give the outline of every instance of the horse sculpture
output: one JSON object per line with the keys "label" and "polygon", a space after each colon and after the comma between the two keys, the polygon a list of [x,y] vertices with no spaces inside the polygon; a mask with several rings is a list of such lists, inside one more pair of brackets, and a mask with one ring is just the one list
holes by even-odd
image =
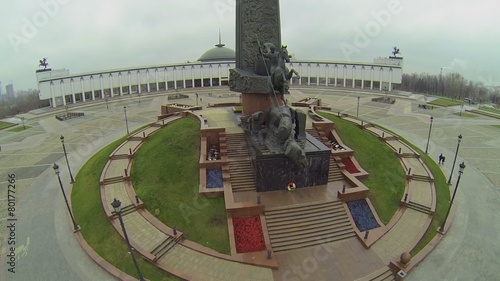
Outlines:
{"label": "horse sculpture", "polygon": [[42,58],[44,59],[38,61],[40,62],[39,66],[43,66],[44,68],[45,69],[46,69],[48,65],[47,60],[47,58]]}
{"label": "horse sculpture", "polygon": [[279,51],[276,51],[276,47],[271,43],[264,43],[261,48],[261,52],[264,58],[269,59],[271,67],[270,68],[270,76],[273,90],[275,94],[279,94],[283,100],[284,93],[288,93],[289,85],[289,80],[292,78],[293,74],[300,78],[298,72],[293,69],[290,70],[286,67],[285,62],[290,62],[291,57],[288,53],[286,45],[283,45]]}

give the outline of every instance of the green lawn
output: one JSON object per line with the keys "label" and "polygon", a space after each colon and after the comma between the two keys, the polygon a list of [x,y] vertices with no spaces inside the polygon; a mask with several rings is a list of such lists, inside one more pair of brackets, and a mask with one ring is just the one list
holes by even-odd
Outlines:
{"label": "green lawn", "polygon": [[[82,168],[77,175],[71,196],[73,212],[75,217],[76,222],[80,225],[82,234],[87,242],[98,254],[116,267],[132,276],[137,276],[135,268],[125,242],[117,233],[110,223],[106,216],[101,203],[99,181],[100,175],[108,159],[109,154],[125,140],[125,138],[121,138],[101,150],[90,159]],[[163,281],[180,279],[161,270],[154,265],[142,259],[140,255],[136,255],[139,267],[145,278],[152,280],[158,280]]]}
{"label": "green lawn", "polygon": [[369,132],[360,129],[351,122],[341,119],[334,115],[326,113],[320,113],[320,115],[333,121],[337,132],[345,144],[356,152],[354,155],[359,164],[371,175],[362,182],[370,189],[369,198],[373,204],[381,221],[385,224],[389,222],[396,211],[399,207],[400,201],[403,196],[405,188],[405,173],[403,168],[393,150],[383,143]]}
{"label": "green lawn", "polygon": [[28,125],[22,126],[23,125],[19,126],[6,130],[10,132],[19,132],[24,130],[27,129],[31,128],[31,126],[26,126]]}
{"label": "green lawn", "polygon": [[500,114],[497,114],[490,111],[485,111],[481,109],[482,110],[471,110],[471,112],[482,115],[498,119],[500,119]]}
{"label": "green lawn", "polygon": [[442,106],[446,107],[459,105],[464,104],[464,102],[460,100],[454,100],[446,98],[440,98],[433,101],[427,103],[430,104],[435,105]]}
{"label": "green lawn", "polygon": [[16,124],[13,123],[5,122],[4,121],[0,121],[0,129],[2,129]]}
{"label": "green lawn", "polygon": [[134,160],[131,172],[132,181],[137,194],[143,201],[147,209],[161,221],[171,227],[175,226],[178,230],[183,232],[186,239],[211,248],[225,254],[230,254],[230,249],[227,225],[225,205],[223,198],[206,198],[198,196],[199,174],[199,144],[200,140],[199,121],[189,118],[183,118],[169,125],[149,138],[138,151]]}
{"label": "green lawn", "polygon": [[459,113],[454,113],[452,114],[460,117],[471,118],[479,117],[477,115],[468,113],[464,111],[460,112],[462,113],[458,112]]}
{"label": "green lawn", "polygon": [[484,107],[481,107],[478,109],[489,112],[499,115],[500,115],[500,110],[498,109],[493,108],[489,107],[488,107],[482,106]]}

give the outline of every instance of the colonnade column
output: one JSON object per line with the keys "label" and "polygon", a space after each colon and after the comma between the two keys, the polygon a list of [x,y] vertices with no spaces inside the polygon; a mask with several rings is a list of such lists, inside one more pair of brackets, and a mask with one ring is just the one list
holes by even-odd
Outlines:
{"label": "colonnade column", "polygon": [[73,78],[71,78],[70,83],[72,94],[72,103],[74,104],[76,103],[75,92],[74,86],[74,82]]}
{"label": "colonnade column", "polygon": [[219,81],[218,83],[220,87],[222,85],[221,80],[222,79],[221,74],[221,66],[219,63],[218,67],[218,71]]}
{"label": "colonnade column", "polygon": [[83,75],[81,78],[80,76],[80,80],[82,95],[82,101],[84,102],[86,101],[85,92],[84,84],[84,80]]}
{"label": "colonnade column", "polygon": [[66,100],[64,90],[64,82],[62,79],[60,82],[61,96],[63,101],[63,105],[66,106]]}
{"label": "colonnade column", "polygon": [[355,88],[356,74],[356,68],[357,67],[353,66],[352,71],[352,88]]}
{"label": "colonnade column", "polygon": [[329,66],[330,65],[326,64],[325,69],[325,86],[328,86],[329,84]]}
{"label": "colonnade column", "polygon": [[345,89],[346,85],[346,69],[347,69],[346,65],[344,65],[343,70],[343,86]]}
{"label": "colonnade column", "polygon": [[94,86],[93,83],[93,76],[90,76],[91,92],[92,98],[91,96],[92,100],[95,100]]}
{"label": "colonnade column", "polygon": [[140,74],[140,70],[137,70],[137,88],[138,90],[137,91],[139,95],[141,92],[141,83]]}
{"label": "colonnade column", "polygon": [[214,86],[213,85],[212,68],[213,70],[212,64],[210,64],[209,69],[210,76],[209,81],[210,79],[209,84],[210,82],[210,87]]}
{"label": "colonnade column", "polygon": [[114,92],[113,85],[113,77],[111,73],[109,75],[110,94],[110,97],[113,97],[114,95],[113,90]]}
{"label": "colonnade column", "polygon": [[147,69],[146,72],[146,80],[147,86],[146,88],[147,92],[150,92],[150,86],[149,73],[149,69]]}
{"label": "colonnade column", "polygon": [[122,75],[120,71],[118,75],[119,77],[119,95],[122,96],[123,94],[123,88],[122,79]]}
{"label": "colonnade column", "polygon": [[379,91],[383,90],[382,89],[383,79],[383,72],[384,70],[381,66],[380,71],[380,77],[379,82],[380,80],[379,85]]}
{"label": "colonnade column", "polygon": [[183,89],[187,88],[186,87],[186,83],[185,74],[185,68],[183,65],[182,69],[182,73]]}
{"label": "colonnade column", "polygon": [[201,85],[202,89],[204,86],[204,78],[203,74],[204,76],[203,69],[203,65],[200,65],[200,69]]}
{"label": "colonnade column", "polygon": [[55,97],[53,86],[53,82],[51,80],[50,85],[51,94],[52,102],[52,107],[56,108],[55,107],[57,106],[56,102]]}
{"label": "colonnade column", "polygon": [[361,89],[364,89],[364,75],[365,69],[363,65],[361,68]]}
{"label": "colonnade column", "polygon": [[310,70],[311,66],[308,62],[307,67],[307,75],[308,73],[307,82],[308,87],[310,84],[310,78],[311,74],[310,76]]}
{"label": "colonnade column", "polygon": [[393,74],[393,70],[391,67],[389,70],[389,84],[388,91],[392,91],[392,82]]}
{"label": "colonnade column", "polygon": [[194,66],[192,66],[191,69],[191,75],[192,85],[191,85],[193,89],[195,86],[194,71]]}
{"label": "colonnade column", "polygon": [[373,90],[374,78],[374,68],[372,65],[371,70],[371,78],[370,85],[370,89]]}
{"label": "colonnade column", "polygon": [[129,89],[128,94],[130,95],[132,92],[131,75],[131,73],[129,70],[128,73],[128,85]]}
{"label": "colonnade column", "polygon": [[156,67],[155,72],[155,79],[156,91],[159,91],[159,81],[158,74],[158,70]]}
{"label": "colonnade column", "polygon": [[334,67],[334,83],[335,85],[333,86],[337,87],[337,83],[338,71],[338,67],[336,64]]}
{"label": "colonnade column", "polygon": [[173,68],[174,80],[174,89],[177,90],[177,74],[176,67]]}
{"label": "colonnade column", "polygon": [[101,94],[101,99],[103,99],[105,95],[104,93],[103,82],[103,78],[102,73],[99,77],[100,83],[100,88],[101,92],[100,96]]}
{"label": "colonnade column", "polygon": [[167,69],[165,66],[164,71],[164,76],[165,86],[165,90],[168,90],[168,80]]}

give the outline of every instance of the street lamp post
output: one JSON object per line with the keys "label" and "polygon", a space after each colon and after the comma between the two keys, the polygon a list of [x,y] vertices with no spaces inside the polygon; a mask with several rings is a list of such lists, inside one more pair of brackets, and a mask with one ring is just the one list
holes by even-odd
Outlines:
{"label": "street lamp post", "polygon": [[61,134],[60,139],[62,144],[65,157],[66,161],[70,176],[71,182],[72,185],[75,182],[71,171],[69,162],[68,160],[66,148],[65,149],[64,136],[62,135]]}
{"label": "street lamp post", "polygon": [[106,104],[106,108],[109,109],[108,102],[108,96],[106,96],[105,99]]}
{"label": "street lamp post", "polygon": [[118,216],[121,226],[128,248],[133,260],[135,266],[139,276],[139,281],[143,281],[145,280],[138,266],[134,253],[127,235],[124,223],[121,214],[121,202],[115,198],[111,204],[115,211]]}
{"label": "street lamp post", "polygon": [[454,168],[456,161],[456,159],[458,154],[460,143],[462,139],[462,135],[461,134],[458,136],[458,140],[455,156],[454,155],[454,160],[453,162],[451,171],[448,182],[447,182],[449,186],[451,183]]}
{"label": "street lamp post", "polygon": [[360,98],[358,95],[357,100],[357,112],[356,117],[359,117],[359,106]]}
{"label": "street lamp post", "polygon": [[127,135],[129,135],[129,130],[127,116],[126,106],[124,106],[125,121],[126,123]]}
{"label": "street lamp post", "polygon": [[53,168],[56,175],[57,175],[61,190],[67,207],[69,213],[73,224],[74,230],[74,232],[76,232],[80,230],[80,228],[76,223],[70,208],[65,192],[63,186],[60,176],[59,166],[55,163],[54,162]]}
{"label": "street lamp post", "polygon": [[430,120],[430,125],[429,129],[428,138],[425,151],[426,155],[428,152],[428,148],[430,140],[431,133],[433,120],[433,118],[431,115]]}
{"label": "street lamp post", "polygon": [[440,227],[439,231],[442,232],[444,231],[445,225],[450,211],[458,188],[461,176],[466,166],[463,161],[459,166],[459,176],[456,183],[455,189],[453,193],[451,201],[444,220],[441,226]]}

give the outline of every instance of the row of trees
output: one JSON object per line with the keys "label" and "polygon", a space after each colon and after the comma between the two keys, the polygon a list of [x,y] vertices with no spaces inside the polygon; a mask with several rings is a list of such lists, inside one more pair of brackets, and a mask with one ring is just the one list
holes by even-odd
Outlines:
{"label": "row of trees", "polygon": [[28,111],[48,106],[48,103],[40,101],[39,96],[38,90],[32,89],[28,90],[17,91],[17,97],[13,98],[8,98],[0,102],[0,118],[4,118],[16,115],[16,114],[28,112]]}
{"label": "row of trees", "polygon": [[499,88],[489,88],[480,82],[468,81],[460,73],[449,73],[442,75],[441,74],[437,75],[424,73],[415,73],[411,74],[403,74],[402,78],[402,82],[398,89],[413,92],[440,96],[457,99],[469,98],[477,102],[484,102],[489,100],[497,105],[500,100],[500,92]]}

